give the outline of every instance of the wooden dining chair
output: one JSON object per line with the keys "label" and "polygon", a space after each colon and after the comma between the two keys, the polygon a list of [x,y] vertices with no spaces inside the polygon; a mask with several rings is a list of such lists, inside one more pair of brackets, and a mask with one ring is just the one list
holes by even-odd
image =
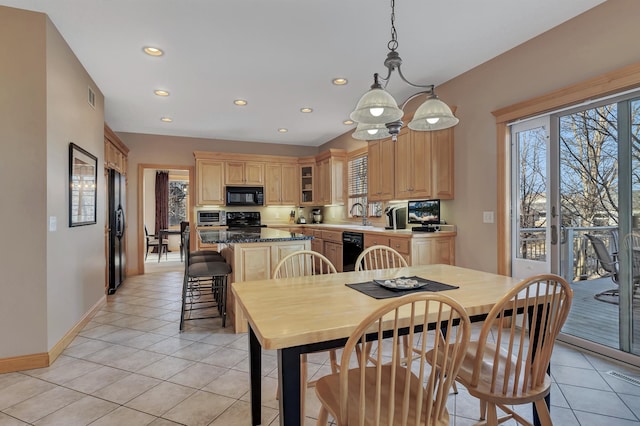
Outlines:
{"label": "wooden dining chair", "polygon": [[[272,275],[273,279],[282,278],[330,274],[338,273],[336,269],[329,259],[317,252],[308,250],[300,250],[287,255],[280,260],[274,269]],[[301,415],[303,421],[305,414],[305,409],[306,389],[315,385],[315,381],[308,381],[308,375],[307,354],[302,354],[300,360],[301,375],[300,393]],[[329,350],[330,365],[332,373],[337,373],[339,366],[337,360],[336,350]],[[276,394],[279,395],[279,388]]]}
{"label": "wooden dining chair", "polygon": [[336,269],[329,259],[317,252],[309,250],[299,250],[287,255],[280,260],[275,267],[272,274],[272,278],[281,278],[305,276],[329,274],[330,273],[337,273]]}
{"label": "wooden dining chair", "polygon": [[[465,386],[470,394],[481,400],[481,421],[486,417],[486,424],[492,426],[511,419],[525,425],[532,425],[509,406],[534,403],[542,425],[552,425],[549,411],[544,398],[549,394],[551,381],[548,370],[555,341],[569,313],[573,292],[567,281],[557,275],[545,274],[525,279],[503,296],[489,313],[481,329],[478,340],[472,341],[467,350],[456,380]],[[436,348],[427,353],[427,360],[440,368],[445,364],[442,348]],[[507,415],[498,417],[497,407]],[[519,312],[515,317],[512,312]]]}
{"label": "wooden dining chair", "polygon": [[[357,258],[355,262],[355,271],[361,271],[407,267],[408,265],[406,261],[402,255],[394,249],[390,247],[382,245],[374,245],[364,250]],[[375,363],[375,358],[370,356],[372,350],[373,342],[368,342],[365,346],[365,352],[370,363]],[[407,337],[403,335],[402,343],[402,347],[406,356],[409,347]]]}
{"label": "wooden dining chair", "polygon": [[364,250],[357,258],[355,264],[355,271],[367,270],[384,269],[407,267],[408,265],[406,261],[402,255],[394,249],[390,247],[382,245],[374,245]]}
{"label": "wooden dining chair", "polygon": [[[318,418],[317,425],[326,425],[330,414],[339,425],[449,425],[449,414],[446,407],[448,393],[453,383],[469,343],[471,331],[470,320],[464,308],[455,300],[440,293],[422,292],[391,299],[363,319],[348,339],[342,353],[339,372],[320,378],[316,384],[316,393],[322,405]],[[409,359],[407,363],[398,349],[398,343],[402,333],[407,333],[411,340],[417,330],[422,330],[421,356]],[[380,350],[374,365],[367,364],[366,355],[356,349],[370,339],[377,339]],[[436,359],[445,368],[430,368],[426,361],[425,353],[433,347],[437,349]],[[360,358],[356,368],[349,368],[355,356]],[[444,339],[440,329],[446,330]]]}

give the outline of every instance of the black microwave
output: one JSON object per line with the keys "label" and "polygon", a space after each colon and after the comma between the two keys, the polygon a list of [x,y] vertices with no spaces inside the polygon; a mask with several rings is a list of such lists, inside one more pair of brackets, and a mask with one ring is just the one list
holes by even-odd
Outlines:
{"label": "black microwave", "polygon": [[260,206],[264,205],[264,191],[263,187],[244,187],[226,186],[226,206]]}

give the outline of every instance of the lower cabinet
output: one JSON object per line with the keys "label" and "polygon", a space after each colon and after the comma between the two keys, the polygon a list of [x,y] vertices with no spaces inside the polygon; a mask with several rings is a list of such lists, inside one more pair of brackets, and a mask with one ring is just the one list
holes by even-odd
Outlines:
{"label": "lower cabinet", "polygon": [[323,243],[323,247],[322,254],[330,260],[338,272],[343,272],[343,254],[342,231],[322,230],[320,231],[314,230],[314,237],[316,232],[320,232]]}
{"label": "lower cabinet", "polygon": [[390,247],[394,249],[402,255],[408,265],[412,265],[411,250],[410,252],[411,244],[411,239],[407,238],[391,237],[384,235],[365,234],[364,239],[364,249],[377,245],[381,245]]}
{"label": "lower cabinet", "polygon": [[343,247],[342,243],[338,243],[331,241],[324,241],[324,256],[328,258],[335,267],[338,272],[342,272],[343,268]]}
{"label": "lower cabinet", "polygon": [[233,322],[235,333],[248,332],[247,321],[240,308],[236,305],[231,289],[232,283],[246,281],[270,279],[273,270],[279,261],[285,256],[296,251],[310,249],[310,240],[294,240],[293,241],[271,242],[240,243],[225,247],[221,252],[232,268],[232,272],[228,282],[227,301],[227,317]]}
{"label": "lower cabinet", "polygon": [[411,265],[446,264],[455,265],[455,241],[453,237],[435,237],[431,238],[416,238],[412,239],[411,244],[412,261]]}

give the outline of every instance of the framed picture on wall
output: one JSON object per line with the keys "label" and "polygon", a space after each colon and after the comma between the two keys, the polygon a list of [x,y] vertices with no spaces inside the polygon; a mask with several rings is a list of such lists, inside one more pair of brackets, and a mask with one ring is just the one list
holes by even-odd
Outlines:
{"label": "framed picture on wall", "polygon": [[97,177],[97,158],[85,150],[73,143],[69,143],[69,226],[71,227],[96,224]]}

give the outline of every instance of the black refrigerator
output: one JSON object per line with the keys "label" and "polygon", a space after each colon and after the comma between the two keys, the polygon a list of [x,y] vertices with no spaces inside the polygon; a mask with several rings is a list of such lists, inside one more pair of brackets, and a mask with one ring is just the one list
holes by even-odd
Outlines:
{"label": "black refrigerator", "polygon": [[125,218],[126,196],[126,185],[125,178],[119,172],[109,169],[108,188],[109,192],[108,197],[109,247],[109,284],[108,293],[113,294],[116,290],[125,280],[125,268],[126,264],[125,251]]}

